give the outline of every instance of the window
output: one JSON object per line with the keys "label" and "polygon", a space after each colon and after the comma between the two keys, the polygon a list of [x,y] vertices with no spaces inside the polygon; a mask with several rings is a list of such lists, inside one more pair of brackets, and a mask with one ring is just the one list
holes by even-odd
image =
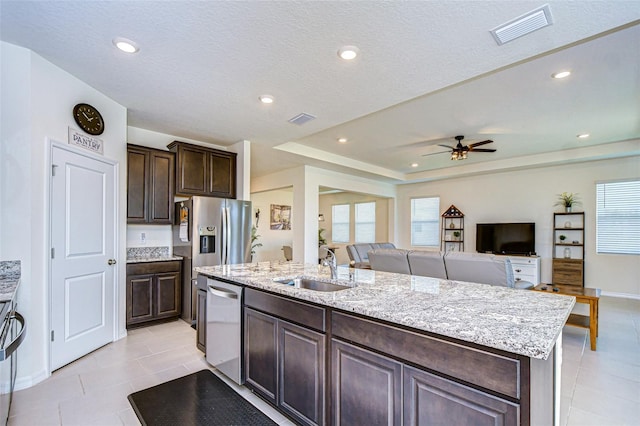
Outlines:
{"label": "window", "polygon": [[350,205],[346,204],[342,205],[332,205],[332,241],[334,242],[349,243],[350,215]]}
{"label": "window", "polygon": [[640,254],[640,180],[634,181],[625,181],[601,183],[596,183],[596,243],[597,253],[630,254]]}
{"label": "window", "polygon": [[375,216],[376,202],[369,202],[365,203],[355,203],[355,243],[371,243],[375,242]]}
{"label": "window", "polygon": [[439,209],[439,197],[431,197],[427,198],[416,198],[411,200],[411,246],[439,246],[439,222],[440,218]]}

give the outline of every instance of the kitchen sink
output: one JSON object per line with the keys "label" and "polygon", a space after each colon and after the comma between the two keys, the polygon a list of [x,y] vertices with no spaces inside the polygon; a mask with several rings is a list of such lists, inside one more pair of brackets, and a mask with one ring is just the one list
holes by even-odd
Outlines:
{"label": "kitchen sink", "polygon": [[289,279],[278,279],[274,280],[274,282],[298,288],[324,292],[331,292],[343,290],[350,288],[352,288],[348,286],[335,284],[334,283],[326,282],[308,278],[293,278]]}

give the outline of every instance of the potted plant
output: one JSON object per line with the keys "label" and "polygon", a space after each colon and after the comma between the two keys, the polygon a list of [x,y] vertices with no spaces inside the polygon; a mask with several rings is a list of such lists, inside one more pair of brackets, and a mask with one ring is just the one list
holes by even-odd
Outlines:
{"label": "potted plant", "polygon": [[325,238],[324,238],[322,234],[325,230],[324,228],[319,228],[318,231],[318,242],[319,246],[328,244],[327,243]]}
{"label": "potted plant", "polygon": [[455,231],[454,230],[453,235],[455,239],[455,240],[459,240],[460,236],[461,236],[461,232],[459,231]]}
{"label": "potted plant", "polygon": [[262,243],[256,242],[260,236],[260,235],[257,234],[257,228],[254,226],[252,226],[251,235],[251,259],[253,262],[253,257],[255,253],[255,249],[263,246]]}
{"label": "potted plant", "polygon": [[555,205],[563,206],[568,213],[572,211],[572,206],[580,203],[577,198],[578,193],[572,193],[564,192],[559,195],[559,200]]}
{"label": "potted plant", "polygon": [[559,238],[560,242],[563,243],[564,243],[564,242],[567,237],[564,235],[560,235]]}

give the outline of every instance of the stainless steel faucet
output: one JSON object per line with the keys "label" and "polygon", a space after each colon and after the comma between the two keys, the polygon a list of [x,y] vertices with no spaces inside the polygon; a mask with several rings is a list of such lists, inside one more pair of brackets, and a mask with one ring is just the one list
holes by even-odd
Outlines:
{"label": "stainless steel faucet", "polygon": [[327,256],[323,259],[322,264],[324,266],[329,266],[331,271],[331,279],[334,280],[338,278],[337,267],[337,261],[335,255],[331,250],[327,249]]}

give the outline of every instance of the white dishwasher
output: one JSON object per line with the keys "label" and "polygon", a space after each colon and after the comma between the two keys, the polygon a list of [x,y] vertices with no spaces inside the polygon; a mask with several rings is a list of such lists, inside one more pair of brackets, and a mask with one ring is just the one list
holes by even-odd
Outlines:
{"label": "white dishwasher", "polygon": [[241,356],[241,314],[243,287],[225,282],[207,279],[207,316],[206,335],[206,358],[207,362],[238,384],[242,384],[241,367],[242,363]]}

